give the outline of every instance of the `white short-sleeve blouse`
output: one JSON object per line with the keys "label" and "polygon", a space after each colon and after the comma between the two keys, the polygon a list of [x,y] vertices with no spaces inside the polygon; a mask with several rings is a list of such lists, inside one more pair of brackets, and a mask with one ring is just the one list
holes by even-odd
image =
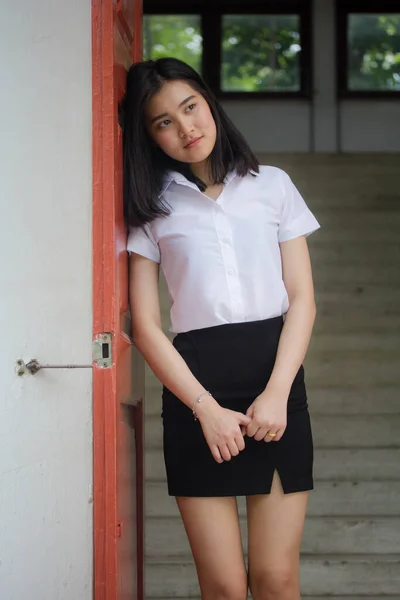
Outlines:
{"label": "white short-sleeve blouse", "polygon": [[162,194],[172,213],[166,217],[159,217],[143,227],[129,229],[127,251],[139,254],[161,264],[171,300],[171,331],[177,333],[223,324],[267,319],[285,314],[289,307],[288,295],[284,286],[279,243],[314,232],[320,225],[287,174],[279,168],[261,165],[259,174],[251,173],[242,178],[233,172],[226,177],[222,194],[214,201],[199,190],[196,185],[177,172],[168,172]]}

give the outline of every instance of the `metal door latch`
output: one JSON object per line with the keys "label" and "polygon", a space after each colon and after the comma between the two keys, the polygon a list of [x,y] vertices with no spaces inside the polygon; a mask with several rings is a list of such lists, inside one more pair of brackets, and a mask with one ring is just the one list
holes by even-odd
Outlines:
{"label": "metal door latch", "polygon": [[[94,339],[92,347],[93,361],[99,368],[108,368],[112,366],[112,337],[110,333],[101,333]],[[87,365],[80,365],[70,364],[64,365],[40,364],[37,359],[31,359],[27,364],[21,359],[16,360],[16,372],[18,376],[22,376],[28,373],[35,375],[40,369],[74,369],[93,368],[93,364]]]}
{"label": "metal door latch", "polygon": [[22,359],[18,359],[16,363],[16,372],[18,376],[22,376],[28,373],[35,375],[39,370],[44,369],[71,369],[92,368],[92,365],[72,365],[74,364],[66,365],[53,365],[47,364],[43,365],[39,363],[38,359],[32,359],[26,364]]}
{"label": "metal door latch", "polygon": [[98,367],[104,368],[108,368],[112,366],[112,337],[110,333],[102,333],[97,336],[93,342],[93,360]]}

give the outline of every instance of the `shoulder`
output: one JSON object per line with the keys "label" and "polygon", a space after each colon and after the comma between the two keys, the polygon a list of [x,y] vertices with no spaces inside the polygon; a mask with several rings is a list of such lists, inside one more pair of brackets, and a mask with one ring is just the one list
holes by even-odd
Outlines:
{"label": "shoulder", "polygon": [[288,193],[293,185],[289,175],[279,167],[267,165],[259,165],[259,173],[251,172],[245,177],[246,182],[250,185],[255,192],[259,192],[268,197],[270,202],[280,203]]}
{"label": "shoulder", "polygon": [[266,165],[259,165],[259,173],[255,176],[249,173],[248,178],[253,179],[255,187],[260,187],[265,191],[269,190],[275,193],[284,193],[291,184],[291,180],[289,176],[285,171],[278,167]]}
{"label": "shoulder", "polygon": [[271,184],[282,185],[289,181],[290,181],[290,177],[284,170],[280,168],[275,166],[265,165],[260,165],[259,170],[258,178],[265,182],[270,182]]}

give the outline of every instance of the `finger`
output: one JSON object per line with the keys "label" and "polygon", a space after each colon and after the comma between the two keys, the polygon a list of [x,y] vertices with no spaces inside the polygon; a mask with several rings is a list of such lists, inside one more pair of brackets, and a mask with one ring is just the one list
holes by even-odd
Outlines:
{"label": "finger", "polygon": [[254,405],[252,405],[254,404],[250,405],[246,412],[247,413],[245,414],[251,418],[253,417],[254,409]]}
{"label": "finger", "polygon": [[221,464],[223,461],[221,454],[218,447],[216,446],[212,446],[211,451],[213,456],[217,463]]}
{"label": "finger", "polygon": [[240,451],[244,450],[245,446],[245,442],[243,438],[243,435],[238,435],[235,437],[235,441],[237,446],[239,450]]}
{"label": "finger", "polygon": [[247,434],[249,437],[253,437],[255,435],[259,428],[259,423],[255,420],[253,419],[247,428]]}
{"label": "finger", "polygon": [[[264,441],[268,443],[274,440],[275,438],[275,432],[273,431],[268,431],[264,438]],[[270,435],[271,434],[273,435]]]}
{"label": "finger", "polygon": [[219,448],[222,458],[226,461],[230,461],[231,459],[231,455],[228,447],[225,443],[224,445],[220,445]]}
{"label": "finger", "polygon": [[248,416],[241,413],[237,413],[239,417],[239,423],[243,425],[248,426],[251,422],[252,418]]}
{"label": "finger", "polygon": [[282,437],[284,433],[285,429],[284,427],[283,429],[279,429],[277,432],[277,436],[274,439],[275,442],[279,441]]}
{"label": "finger", "polygon": [[247,427],[243,425],[242,426],[241,424],[240,429],[242,436],[246,435],[247,431]]}
{"label": "finger", "polygon": [[254,439],[258,441],[260,441],[264,439],[268,430],[268,429],[264,427],[260,427],[254,436]]}
{"label": "finger", "polygon": [[229,449],[231,456],[234,457],[238,455],[239,453],[239,449],[234,439],[232,439],[228,441],[227,445]]}

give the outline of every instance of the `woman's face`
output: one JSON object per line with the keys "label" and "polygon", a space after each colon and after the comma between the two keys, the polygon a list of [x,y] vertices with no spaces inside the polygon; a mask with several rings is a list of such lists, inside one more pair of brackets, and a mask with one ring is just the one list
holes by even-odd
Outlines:
{"label": "woman's face", "polygon": [[204,161],[209,157],[214,147],[216,139],[216,125],[207,102],[199,92],[183,81],[178,80],[165,82],[161,89],[149,102],[147,109],[147,122],[149,133],[157,145],[169,156],[178,161],[192,164]]}

